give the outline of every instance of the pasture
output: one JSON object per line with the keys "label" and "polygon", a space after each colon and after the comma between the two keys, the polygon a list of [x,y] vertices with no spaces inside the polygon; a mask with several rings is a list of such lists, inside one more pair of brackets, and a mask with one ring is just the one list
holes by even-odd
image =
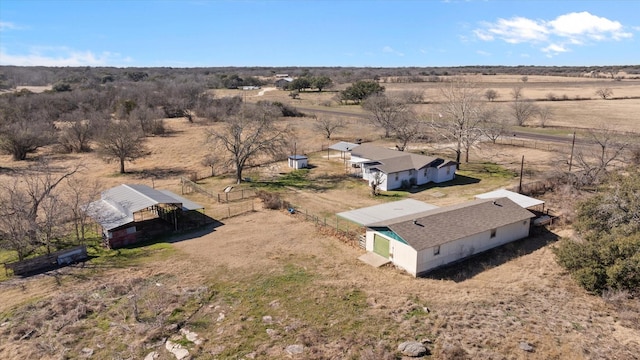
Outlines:
{"label": "pasture", "polygon": [[[356,260],[363,251],[299,216],[283,210],[267,210],[254,198],[255,211],[221,220],[221,225],[165,241],[109,254],[120,261],[99,258],[80,266],[27,278],[12,278],[0,282],[0,354],[7,359],[39,358],[43,359],[82,358],[90,348],[93,359],[142,358],[156,350],[161,360],[173,358],[162,344],[167,337],[181,344],[197,359],[398,359],[397,345],[406,340],[425,341],[434,359],[637,359],[640,352],[639,301],[624,301],[612,294],[607,299],[586,294],[556,262],[551,249],[556,239],[572,232],[569,227],[557,227],[417,280],[393,268],[374,269]],[[248,101],[277,101],[306,109],[330,109],[340,112],[346,126],[328,140],[314,129],[310,118],[287,118],[280,121],[295,128],[296,152],[309,155],[312,167],[299,182],[270,187],[285,200],[322,217],[363,206],[410,197],[440,206],[462,202],[481,192],[517,185],[522,155],[526,162],[525,183],[542,179],[566,163],[567,147],[561,152],[529,147],[484,143],[472,149],[470,162],[461,165],[460,177],[478,180],[452,186],[431,187],[419,192],[398,191],[372,198],[365,183],[349,176],[343,160],[326,154],[328,144],[360,138],[393,147],[393,142],[367,123],[359,106],[343,106],[333,102],[334,92],[301,92],[300,99],[292,100],[284,90],[215,90],[216,96],[241,95]],[[499,91],[494,105],[506,107],[512,87],[522,84],[525,96],[551,108],[555,114],[541,131],[568,131],[605,126],[640,137],[640,80],[623,80],[529,76],[525,84],[516,76],[481,76],[481,86]],[[165,119],[168,134],[147,138],[150,155],[127,165],[127,174],[117,174],[117,164],[106,164],[95,154],[54,154],[50,148],[41,149],[36,156],[52,155],[51,162],[58,167],[82,164],[80,177],[85,184],[98,183],[102,190],[123,183],[140,183],[181,193],[180,176],[199,178],[198,183],[216,193],[235,182],[222,168],[214,178],[200,160],[209,152],[204,135],[207,125],[180,119]],[[435,109],[440,83],[387,83],[383,84],[389,94],[418,89],[424,92],[426,104],[416,106],[426,116]],[[278,179],[291,171],[283,161],[248,168],[244,174],[253,181],[240,187],[258,187]],[[0,155],[0,181],[8,181],[31,162],[12,162],[9,155]],[[411,143],[409,148],[450,158],[454,155],[444,144]],[[204,205],[208,214],[223,212],[228,206],[198,193],[184,195]],[[543,198],[556,210],[566,206],[572,199],[550,193]],[[594,91],[604,86],[612,88],[615,100],[598,99]],[[548,93],[578,97],[585,100],[547,101]],[[178,332],[181,327],[197,333],[204,342],[197,343]],[[302,354],[292,354],[290,345],[302,345]],[[533,346],[533,352],[522,350],[522,342]],[[0,252],[3,262],[10,254]]]}

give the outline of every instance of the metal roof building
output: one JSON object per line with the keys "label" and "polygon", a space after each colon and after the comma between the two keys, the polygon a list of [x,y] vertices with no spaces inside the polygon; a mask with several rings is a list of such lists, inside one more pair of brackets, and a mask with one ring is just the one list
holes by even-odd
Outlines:
{"label": "metal roof building", "polygon": [[348,211],[339,213],[337,214],[338,216],[363,226],[367,226],[371,224],[386,221],[388,221],[405,216],[420,213],[438,208],[437,206],[413,199],[406,199],[404,200],[396,201]]}
{"label": "metal roof building", "polygon": [[135,184],[123,184],[102,192],[101,199],[87,205],[86,210],[88,215],[101,225],[105,237],[109,239],[110,247],[116,247],[136,242],[140,229],[135,226],[146,220],[160,219],[172,225],[172,229],[178,229],[178,218],[176,211],[185,212],[202,209],[204,207],[167,190],[157,190],[145,185]]}
{"label": "metal roof building", "polygon": [[476,199],[484,199],[501,198],[506,197],[523,208],[528,209],[541,205],[544,205],[544,201],[540,200],[530,197],[514,192],[504,189],[497,190],[481,194],[475,196]]}

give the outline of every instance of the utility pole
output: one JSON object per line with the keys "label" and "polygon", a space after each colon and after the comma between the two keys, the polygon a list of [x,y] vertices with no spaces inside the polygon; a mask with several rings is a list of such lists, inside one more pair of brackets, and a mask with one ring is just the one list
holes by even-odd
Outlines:
{"label": "utility pole", "polygon": [[522,193],[522,179],[523,175],[524,159],[524,154],[522,157],[521,166],[520,175],[519,184],[519,188],[518,193]]}
{"label": "utility pole", "polygon": [[574,130],[573,135],[572,144],[570,158],[569,163],[569,167],[568,171],[571,172],[572,165],[572,161],[573,157],[575,144],[576,133]]}

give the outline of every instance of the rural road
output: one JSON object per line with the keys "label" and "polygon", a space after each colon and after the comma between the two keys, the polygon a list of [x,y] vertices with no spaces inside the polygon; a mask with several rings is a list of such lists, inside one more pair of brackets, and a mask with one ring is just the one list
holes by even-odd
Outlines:
{"label": "rural road", "polygon": [[[507,138],[512,137],[520,139],[536,141],[542,141],[560,143],[571,144],[572,140],[572,136],[561,136],[545,134],[540,134],[517,131],[510,131],[509,133],[504,135],[503,138]],[[297,107],[297,109],[303,112],[339,116],[353,117],[366,119],[368,115],[347,112],[338,110],[322,109],[309,108],[301,107]],[[576,138],[576,144],[587,144],[590,142],[583,139]]]}

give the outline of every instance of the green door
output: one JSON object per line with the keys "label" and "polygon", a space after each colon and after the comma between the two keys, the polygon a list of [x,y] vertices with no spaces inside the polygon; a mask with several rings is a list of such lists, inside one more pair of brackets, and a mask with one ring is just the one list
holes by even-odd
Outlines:
{"label": "green door", "polygon": [[389,249],[389,240],[376,234],[374,234],[374,252],[388,259],[390,254]]}

